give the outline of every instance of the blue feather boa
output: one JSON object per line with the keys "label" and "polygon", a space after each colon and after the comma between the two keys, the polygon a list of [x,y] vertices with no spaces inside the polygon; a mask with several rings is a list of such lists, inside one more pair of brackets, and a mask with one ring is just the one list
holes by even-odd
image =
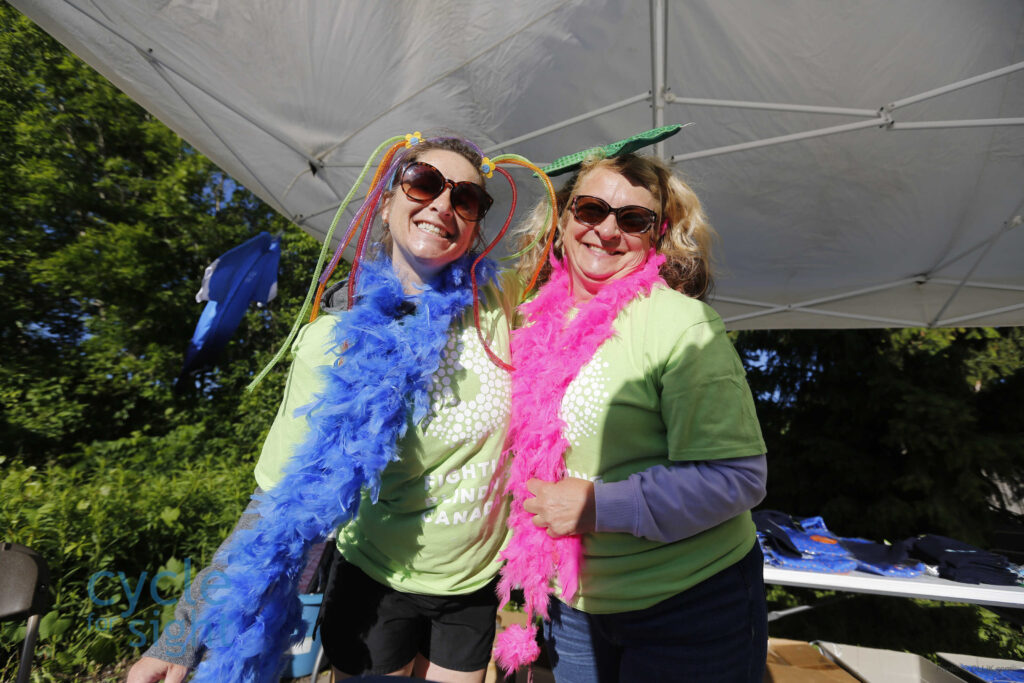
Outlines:
{"label": "blue feather boa", "polygon": [[[209,651],[192,680],[216,683],[275,681],[283,668],[282,652],[305,635],[296,632],[302,620],[297,585],[311,545],[323,541],[331,530],[355,517],[364,488],[376,503],[384,468],[399,457],[398,445],[412,420],[416,424],[430,412],[429,382],[437,370],[451,325],[472,302],[470,271],[473,257],[465,255],[443,271],[432,288],[428,286],[415,298],[415,312],[402,316],[409,301],[387,258],[361,265],[359,298],[351,310],[341,315],[334,329],[333,350],[340,362],[324,369],[328,384],[315,401],[305,408],[311,433],[287,464],[280,482],[260,499],[260,519],[254,528],[237,533],[227,552],[226,587],[215,594],[200,618],[201,639]],[[481,282],[494,280],[495,264],[486,260],[479,265],[478,275]]]}

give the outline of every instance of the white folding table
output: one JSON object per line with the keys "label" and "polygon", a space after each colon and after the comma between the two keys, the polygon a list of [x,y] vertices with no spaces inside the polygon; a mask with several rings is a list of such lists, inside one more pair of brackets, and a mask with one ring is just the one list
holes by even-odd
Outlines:
{"label": "white folding table", "polygon": [[[771,584],[816,589],[964,603],[1019,609],[1024,609],[1024,587],[986,584],[969,584],[927,575],[907,578],[877,575],[859,571],[842,574],[825,573],[766,566],[764,568],[764,583]],[[773,612],[768,619],[773,620],[797,612],[811,609],[814,604]]]}

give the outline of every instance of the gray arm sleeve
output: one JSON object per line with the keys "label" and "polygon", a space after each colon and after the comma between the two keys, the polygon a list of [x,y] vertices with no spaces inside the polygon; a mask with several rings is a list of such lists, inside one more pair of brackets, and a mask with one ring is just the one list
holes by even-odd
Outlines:
{"label": "gray arm sleeve", "polygon": [[595,483],[596,532],[621,532],[662,542],[672,542],[697,534],[754,507],[764,499],[766,492],[767,468],[765,455],[729,459],[675,463],[665,466],[656,466],[632,475],[626,480],[608,483]]}
{"label": "gray arm sleeve", "polygon": [[[175,607],[174,620],[166,625],[157,641],[143,655],[153,658],[194,669],[202,659],[206,649],[196,641],[194,622],[206,606],[202,588],[214,572],[222,572],[228,567],[224,551],[239,531],[253,527],[259,518],[257,499],[252,499],[243,512],[235,527],[218,548],[210,565],[198,573],[191,582],[187,595],[183,595]],[[257,487],[253,495],[263,492]]]}

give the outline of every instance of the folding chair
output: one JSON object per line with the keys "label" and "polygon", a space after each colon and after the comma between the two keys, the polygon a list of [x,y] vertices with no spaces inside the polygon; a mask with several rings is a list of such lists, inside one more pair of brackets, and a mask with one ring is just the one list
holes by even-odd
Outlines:
{"label": "folding chair", "polygon": [[16,683],[28,683],[33,653],[41,617],[50,609],[52,602],[49,590],[49,571],[46,562],[39,554],[27,547],[16,543],[4,542],[0,544],[0,621],[12,621],[27,617],[27,628],[19,665]]}

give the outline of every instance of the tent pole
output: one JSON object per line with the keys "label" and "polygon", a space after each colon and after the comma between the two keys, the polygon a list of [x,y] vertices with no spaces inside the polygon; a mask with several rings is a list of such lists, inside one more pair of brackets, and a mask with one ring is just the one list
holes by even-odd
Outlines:
{"label": "tent pole", "polygon": [[650,99],[650,92],[646,92],[562,121],[557,123],[496,144],[482,150],[488,154],[508,146],[514,145],[575,124],[636,103]]}
{"label": "tent pole", "polygon": [[727,146],[720,147],[679,155],[674,155],[671,159],[671,163],[725,154],[740,151],[786,143],[800,140],[821,137],[871,127],[883,127],[887,125],[886,120],[879,118],[868,120],[781,136]]}
{"label": "tent pole", "polygon": [[877,116],[877,110],[839,107],[831,107],[760,102],[698,98],[678,97],[671,93],[666,93],[665,98],[666,103],[684,105],[720,107],[777,111],[785,111],[807,113],[864,117],[870,117]]}
{"label": "tent pole", "polygon": [[[990,236],[976,243],[970,247],[965,249],[956,255],[945,260],[928,271],[930,272],[940,272],[961,259],[965,258],[973,252],[986,246],[995,236]],[[1015,212],[1015,218],[1010,220],[1019,220]],[[1015,224],[1020,225],[1019,222]]]}
{"label": "tent pole", "polygon": [[[666,83],[665,77],[666,73],[667,48],[666,33],[667,4],[665,0],[651,0],[650,9],[652,76],[652,100],[653,128],[659,128],[665,125]],[[655,155],[662,160],[666,158],[664,140],[655,144]]]}
{"label": "tent pole", "polygon": [[[133,45],[151,66],[156,74],[172,89],[182,102],[193,114],[215,137],[264,190],[271,199],[280,213],[291,219],[294,217],[285,209],[284,197],[279,197],[262,182],[259,175],[253,171],[240,154],[202,114],[193,105],[163,70],[167,67],[160,61]],[[307,155],[289,142],[257,125],[246,117],[258,130],[271,136],[305,159],[309,163],[313,163]],[[183,78],[186,82],[195,87],[206,95],[206,91]],[[328,186],[335,194],[340,199],[333,187]],[[220,104],[224,104],[220,99],[213,97]]]}
{"label": "tent pole", "polygon": [[918,327],[922,326],[921,322],[908,320],[888,318],[879,316],[873,316],[810,308],[803,308],[799,309],[793,309],[798,312],[829,317],[834,317],[871,322],[879,322],[891,326]]}
{"label": "tent pole", "polygon": [[976,319],[987,316],[992,316],[1012,312],[1017,310],[1024,309],[1024,304],[1016,304],[1009,306],[978,312],[963,316],[948,319],[936,322],[932,327],[946,327],[967,321]]}
{"label": "tent pole", "polygon": [[1024,61],[1012,65],[963,80],[913,96],[898,100],[886,106],[889,111],[906,106],[979,83],[1009,74],[1024,68]]}
{"label": "tent pole", "polygon": [[[1024,286],[1019,286],[979,281],[972,281],[964,283],[966,287],[978,289],[990,289],[1000,291],[1024,292]],[[937,278],[932,278],[927,281],[933,284],[956,285],[961,281],[953,279]]]}
{"label": "tent pole", "polygon": [[[859,296],[919,282],[919,278],[906,278],[897,281],[805,301],[789,304],[774,304],[732,297],[715,297],[714,301],[744,305],[765,307],[766,310],[743,314],[726,319],[726,323],[744,319],[763,316],[786,311],[805,310],[812,306],[854,298]],[[857,317],[867,320],[897,322],[890,319],[834,313],[844,317]],[[897,321],[906,324],[913,324],[906,321]]]}
{"label": "tent pole", "polygon": [[[301,226],[307,224],[312,219],[324,214],[336,212],[340,203],[340,201],[318,209],[314,210],[309,213],[303,215],[294,222]],[[365,195],[361,198],[364,199]]]}
{"label": "tent pole", "polygon": [[915,129],[939,129],[973,127],[990,127],[1024,125],[1024,117],[1019,118],[1004,118],[984,119],[937,121],[907,122],[896,122],[891,125],[892,129],[910,130]]}
{"label": "tent pole", "polygon": [[1000,238],[1015,227],[1021,225],[1024,221],[1019,213],[1022,207],[1018,206],[1013,217],[1005,221],[1000,230],[989,239],[971,267],[958,284],[928,325],[928,327],[935,327],[945,311],[970,279],[978,267]]}
{"label": "tent pole", "polygon": [[[843,300],[898,287],[913,283],[918,283],[921,278],[914,277],[910,278],[904,278],[896,281],[868,287],[819,298],[808,300],[786,305],[778,305],[776,309],[781,310],[806,307]],[[714,299],[736,303],[743,303],[753,305],[772,306],[776,305],[726,297],[717,297]]]}
{"label": "tent pole", "polygon": [[898,287],[908,284],[921,282],[919,277],[905,278],[896,281],[832,295],[790,304],[773,304],[731,297],[714,297],[715,301],[761,306],[769,306],[776,310],[783,310],[811,306],[843,300]]}
{"label": "tent pole", "polygon": [[[306,154],[298,144],[277,131],[268,130],[247,114],[244,109],[236,106],[225,98],[199,84],[171,65],[153,54],[152,48],[145,48],[111,26],[71,2],[64,2],[92,23],[106,31],[113,37],[134,48],[142,58],[146,60],[194,113],[195,109],[191,104],[171,82],[164,72],[172,73],[181,80],[248,122],[259,130],[287,147],[308,162],[318,163],[318,160]],[[203,124],[210,126],[204,119]]]}
{"label": "tent pole", "polygon": [[913,321],[841,312],[822,309],[804,308],[793,306],[786,306],[778,310],[762,311],[723,318],[723,322],[728,326],[737,321],[759,317],[784,312],[791,312],[849,319],[881,324],[886,327],[924,327],[924,323],[920,321]]}
{"label": "tent pole", "polygon": [[[238,152],[227,142],[217,129],[204,117],[166,74],[171,73],[192,87],[251,124],[258,130],[276,140],[310,164],[319,164],[319,161],[306,154],[298,144],[279,133],[265,128],[241,110],[223,98],[190,79],[154,55],[152,48],[146,49],[113,28],[72,3],[68,5],[116,38],[135,49],[140,56],[151,66],[156,74],[174,91],[181,101],[243,167],[267,194],[271,199],[267,201],[278,211],[293,221],[295,217],[288,211],[282,197],[280,198],[261,181],[259,174],[254,173]],[[327,185],[336,196],[341,197],[335,188]]]}

